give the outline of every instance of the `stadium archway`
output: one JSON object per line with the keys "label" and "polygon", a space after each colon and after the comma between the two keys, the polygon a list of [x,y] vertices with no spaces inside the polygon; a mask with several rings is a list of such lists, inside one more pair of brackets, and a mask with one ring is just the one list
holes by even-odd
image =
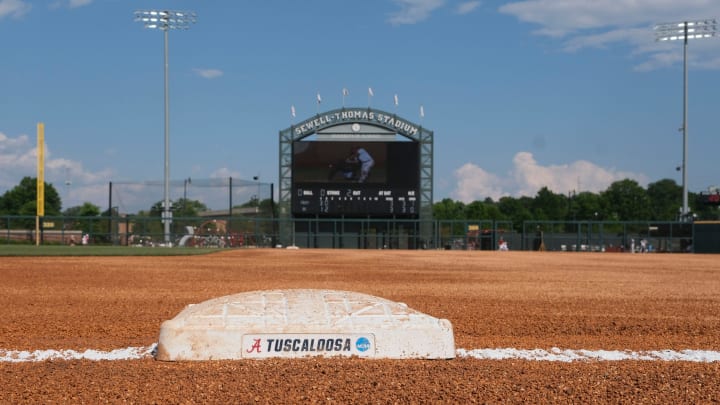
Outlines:
{"label": "stadium archway", "polygon": [[[408,223],[414,224],[410,243],[400,243],[395,246],[412,248],[423,247],[432,236],[433,166],[433,131],[390,112],[369,108],[342,108],[316,114],[279,132],[279,195],[280,243],[293,246],[300,238],[309,242],[296,244],[312,247],[378,247],[387,246],[382,242],[368,242],[367,232],[374,233],[377,228],[366,225],[380,220],[383,224],[377,232],[385,233],[399,229],[407,234]],[[357,153],[371,155],[374,163],[370,170],[365,166]],[[318,242],[317,234],[331,234],[325,242]],[[342,235],[350,235],[344,241]],[[312,242],[308,237],[313,232]]]}

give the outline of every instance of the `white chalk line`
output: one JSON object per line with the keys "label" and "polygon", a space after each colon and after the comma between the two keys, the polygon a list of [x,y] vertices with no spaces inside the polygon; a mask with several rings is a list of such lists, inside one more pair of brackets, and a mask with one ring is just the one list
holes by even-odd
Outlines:
{"label": "white chalk line", "polygon": [[54,350],[50,349],[30,351],[6,350],[0,348],[0,362],[9,362],[13,363],[28,362],[39,362],[51,360],[86,360],[101,361],[124,360],[135,360],[153,357],[153,353],[157,345],[155,344],[145,347],[130,347],[108,351],[104,351],[89,349],[84,351],[66,350]]}
{"label": "white chalk line", "polygon": [[[720,351],[702,350],[683,350],[679,351],[671,350],[635,351],[567,349],[553,348],[549,350],[535,349],[528,350],[511,348],[479,349],[469,350],[460,348],[456,350],[456,357],[461,358],[470,358],[482,360],[518,360],[564,362],[617,361],[643,361],[694,362],[705,363],[720,362]],[[102,351],[89,349],[84,351],[66,350],[46,350],[24,351],[0,349],[0,363],[39,362],[53,360],[84,360],[101,361],[151,359],[158,344],[143,347],[130,347],[108,351]]]}
{"label": "white chalk line", "polygon": [[472,350],[460,349],[455,350],[458,358],[472,358],[488,360],[505,360],[510,359],[563,362],[590,361],[622,361],[626,360],[647,361],[679,361],[708,363],[720,361],[720,352],[705,350],[683,350],[679,351],[671,350],[636,351],[626,350],[622,351],[614,350],[579,350],[552,348],[548,350],[539,349],[525,350],[510,348],[506,349],[476,349]]}

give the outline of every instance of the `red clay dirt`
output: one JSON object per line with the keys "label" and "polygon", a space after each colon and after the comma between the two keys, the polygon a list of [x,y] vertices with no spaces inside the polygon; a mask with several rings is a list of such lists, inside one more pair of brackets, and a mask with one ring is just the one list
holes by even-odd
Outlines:
{"label": "red clay dirt", "polygon": [[[456,348],[578,349],[601,350],[720,350],[720,261],[717,255],[527,252],[242,249],[189,257],[0,257],[0,350],[110,350],[134,346],[149,346],[157,342],[160,324],[180,312],[186,305],[246,291],[293,288],[312,288],[356,291],[406,303],[411,308],[453,322]],[[597,361],[561,362],[459,358],[452,360],[366,360],[355,358],[316,358],[297,360],[166,362],[148,359],[115,361],[63,360],[18,363],[0,362],[0,403],[462,403],[720,403],[720,362],[704,363],[673,361]]]}

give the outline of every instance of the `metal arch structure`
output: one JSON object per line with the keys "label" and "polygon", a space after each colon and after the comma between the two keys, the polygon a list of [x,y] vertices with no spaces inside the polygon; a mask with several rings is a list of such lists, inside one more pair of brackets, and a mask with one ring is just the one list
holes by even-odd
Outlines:
{"label": "metal arch structure", "polygon": [[293,239],[291,196],[292,184],[293,143],[313,135],[317,135],[330,132],[335,128],[345,128],[361,123],[363,130],[351,135],[357,140],[368,139],[380,135],[400,135],[420,144],[420,193],[418,218],[420,222],[420,231],[422,239],[429,240],[432,234],[432,226],[434,133],[430,130],[390,112],[367,107],[344,107],[317,114],[279,131],[279,197],[278,208],[280,223],[280,239],[289,245]]}

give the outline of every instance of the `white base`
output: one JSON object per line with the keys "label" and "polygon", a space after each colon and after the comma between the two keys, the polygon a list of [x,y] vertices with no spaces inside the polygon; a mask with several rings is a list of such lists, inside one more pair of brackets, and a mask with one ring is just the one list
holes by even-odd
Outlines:
{"label": "white base", "polygon": [[156,359],[168,361],[238,359],[284,357],[282,358],[353,356],[366,358],[415,359],[448,359],[456,357],[452,325],[448,320],[435,318],[409,308],[404,304],[365,294],[345,291],[301,289],[255,291],[217,298],[187,307],[174,318],[164,322],[161,327]]}

